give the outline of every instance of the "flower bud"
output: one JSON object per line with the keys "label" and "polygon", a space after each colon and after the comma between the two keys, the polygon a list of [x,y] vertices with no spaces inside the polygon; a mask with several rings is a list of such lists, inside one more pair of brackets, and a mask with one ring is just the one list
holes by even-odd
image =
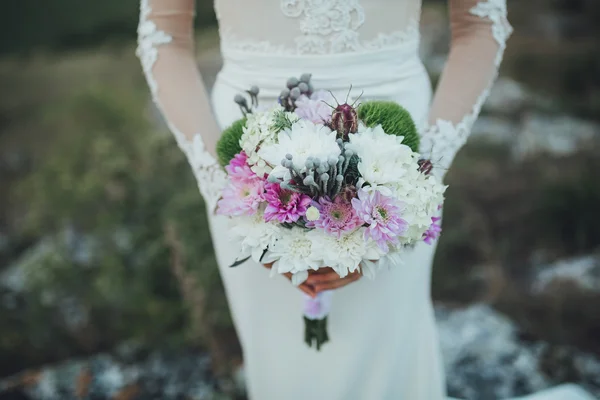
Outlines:
{"label": "flower bud", "polygon": [[418,162],[419,168],[419,172],[423,173],[425,175],[429,175],[433,169],[433,165],[430,160],[423,159],[419,159]]}
{"label": "flower bud", "polygon": [[287,99],[288,98],[290,94],[290,90],[289,89],[286,89],[282,90],[280,94],[280,98],[285,99]]}
{"label": "flower bud", "polygon": [[294,87],[290,92],[290,97],[292,100],[296,100],[301,96],[301,92],[299,88],[298,87]]}
{"label": "flower bud", "polygon": [[348,104],[341,104],[336,107],[333,112],[332,116],[331,125],[332,129],[337,131],[338,137],[343,139],[345,141],[347,140],[350,133],[356,133],[358,129],[358,116],[355,108]]}
{"label": "flower bud", "polygon": [[309,221],[315,221],[319,219],[320,217],[320,213],[319,211],[316,207],[312,206],[311,206],[307,209],[306,214],[306,219]]}
{"label": "flower bud", "polygon": [[234,100],[238,105],[242,106],[247,107],[247,101],[245,97],[240,94],[236,94],[238,95],[235,95]]}
{"label": "flower bud", "polygon": [[302,94],[304,94],[308,92],[309,90],[308,84],[304,83],[305,82],[300,82],[298,86],[298,88]]}
{"label": "flower bud", "polygon": [[299,83],[298,79],[294,77],[290,77],[287,82],[287,86],[290,90],[296,87]]}
{"label": "flower bud", "polygon": [[312,76],[313,75],[309,73],[305,73],[301,75],[300,80],[300,81],[308,84],[310,81]]}
{"label": "flower bud", "polygon": [[256,86],[252,86],[249,91],[250,94],[256,96],[259,94],[259,88]]}
{"label": "flower bud", "polygon": [[292,160],[293,158],[293,156],[292,155],[288,153],[289,154],[286,154],[285,158],[288,160]]}

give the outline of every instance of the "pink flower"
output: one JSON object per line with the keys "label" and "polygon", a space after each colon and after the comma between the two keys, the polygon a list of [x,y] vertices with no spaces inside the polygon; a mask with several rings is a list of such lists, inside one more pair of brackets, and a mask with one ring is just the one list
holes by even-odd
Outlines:
{"label": "pink flower", "polygon": [[394,244],[398,242],[398,237],[405,232],[408,227],[408,223],[401,218],[402,208],[400,203],[393,198],[382,195],[379,191],[375,190],[370,193],[363,190],[358,190],[358,199],[352,199],[352,205],[363,222],[368,224],[365,234],[365,239],[371,237],[385,253],[389,250],[388,244]]}
{"label": "pink flower", "polygon": [[256,179],[261,179],[252,171],[247,163],[247,157],[246,152],[242,151],[236,155],[225,168],[228,174],[228,176],[232,182],[239,182]]}
{"label": "pink flower", "polygon": [[260,205],[264,200],[264,181],[257,179],[245,181],[232,182],[222,191],[222,198],[217,202],[217,214],[230,216],[253,215],[256,213]]}
{"label": "pink flower", "polygon": [[432,223],[426,232],[424,233],[423,238],[424,242],[431,245],[435,239],[436,240],[440,236],[442,229],[439,223],[437,222],[442,218],[440,217],[432,217]]}
{"label": "pink flower", "polygon": [[300,118],[308,120],[316,124],[323,124],[331,121],[333,109],[324,102],[330,103],[334,100],[331,94],[322,90],[312,94],[310,98],[305,95],[303,95],[295,102],[296,106],[295,112]]}
{"label": "pink flower", "polygon": [[306,226],[312,228],[319,228],[324,230],[329,233],[341,238],[343,233],[352,231],[361,225],[362,221],[358,216],[351,203],[347,202],[339,195],[333,202],[327,197],[321,197],[318,202],[313,202],[313,206],[319,210],[320,216],[318,220],[306,223]]}
{"label": "pink flower", "polygon": [[228,186],[223,190],[221,199],[218,203],[217,213],[221,215],[234,216],[247,215],[251,215],[255,214],[260,204],[264,199],[265,180],[257,176],[248,166],[246,154],[242,151],[231,160],[229,165],[225,167],[230,181]]}
{"label": "pink flower", "polygon": [[282,223],[290,223],[298,221],[299,218],[304,215],[312,200],[309,196],[288,190],[281,189],[279,183],[266,183],[266,192],[264,196],[268,204],[265,211],[265,219],[267,222],[275,219]]}

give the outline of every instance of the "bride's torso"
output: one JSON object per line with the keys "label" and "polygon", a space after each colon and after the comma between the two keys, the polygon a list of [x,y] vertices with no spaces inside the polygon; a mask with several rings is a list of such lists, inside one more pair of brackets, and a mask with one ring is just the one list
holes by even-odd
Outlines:
{"label": "bride's torso", "polygon": [[241,115],[232,100],[234,95],[252,85],[260,86],[262,103],[275,102],[287,79],[308,72],[313,74],[313,81],[316,87],[342,93],[353,84],[355,95],[364,90],[364,97],[398,101],[410,110],[417,121],[424,121],[431,94],[428,77],[418,56],[421,0],[215,0],[215,8],[218,19],[223,63],[213,93],[213,103],[219,124],[226,126]]}

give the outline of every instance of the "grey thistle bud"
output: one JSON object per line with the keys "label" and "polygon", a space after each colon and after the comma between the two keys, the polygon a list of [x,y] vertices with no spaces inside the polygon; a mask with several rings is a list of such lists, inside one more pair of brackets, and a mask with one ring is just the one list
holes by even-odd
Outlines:
{"label": "grey thistle bud", "polygon": [[350,160],[354,155],[354,152],[351,150],[346,150],[345,155],[344,155],[346,159],[345,160],[342,169],[342,173],[345,174],[349,164]]}
{"label": "grey thistle bud", "polygon": [[306,84],[310,83],[311,78],[312,76],[312,74],[308,73],[303,73],[300,78],[300,81],[306,83]]}
{"label": "grey thistle bud", "polygon": [[293,158],[293,156],[292,155],[288,153],[289,154],[286,154],[285,158],[288,160],[292,160]]}
{"label": "grey thistle bud", "polygon": [[341,155],[339,156],[338,157],[338,161],[337,168],[340,172],[343,164],[345,160],[345,157]]}
{"label": "grey thistle bud", "polygon": [[240,94],[236,94],[234,98],[235,103],[239,105],[242,112],[245,117],[248,113],[252,113],[248,105],[246,98]]}
{"label": "grey thistle bud", "polygon": [[252,86],[247,92],[250,96],[253,108],[258,106],[258,100],[259,88],[256,86]]}
{"label": "grey thistle bud", "polygon": [[314,168],[314,163],[312,159],[313,158],[308,158],[305,163],[305,167],[309,170]]}
{"label": "grey thistle bud", "polygon": [[309,90],[308,84],[303,82],[300,82],[298,86],[298,88],[302,94],[307,94]]}
{"label": "grey thistle bud", "polygon": [[321,189],[323,193],[327,193],[328,192],[328,188],[329,174],[325,173],[324,173],[320,176],[322,188]]}
{"label": "grey thistle bud", "polygon": [[297,100],[301,95],[302,94],[299,88],[298,87],[294,87],[290,92],[290,99],[293,101]]}
{"label": "grey thistle bud", "polygon": [[259,92],[259,88],[255,85],[250,88],[249,93],[255,96],[258,96]]}
{"label": "grey thistle bud", "polygon": [[332,192],[332,197],[336,196],[340,191],[341,189],[344,178],[343,175],[337,175],[336,178],[336,182],[333,193]]}
{"label": "grey thistle bud", "polygon": [[308,176],[303,179],[303,184],[310,187],[311,189],[311,191],[319,191],[319,187],[312,176]]}
{"label": "grey thistle bud", "polygon": [[287,99],[290,95],[290,91],[289,89],[285,89],[281,91],[280,96],[281,99]]}
{"label": "grey thistle bud", "polygon": [[287,86],[290,90],[294,88],[299,84],[299,80],[297,79],[298,78],[292,77],[288,79],[286,84]]}

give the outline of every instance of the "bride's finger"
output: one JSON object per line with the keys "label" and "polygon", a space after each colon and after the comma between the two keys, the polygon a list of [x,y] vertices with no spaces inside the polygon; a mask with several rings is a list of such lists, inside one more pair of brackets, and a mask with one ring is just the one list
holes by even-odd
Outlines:
{"label": "bride's finger", "polygon": [[337,280],[341,278],[340,277],[335,271],[331,270],[323,272],[312,274],[308,276],[306,282],[312,285],[314,285],[318,283],[324,283]]}
{"label": "bride's finger", "polygon": [[323,291],[337,289],[347,285],[357,280],[361,277],[360,273],[356,272],[342,278],[338,278],[337,280],[333,281],[314,284],[315,293],[319,293]]}
{"label": "bride's finger", "polygon": [[[316,297],[317,293],[314,288],[314,287],[310,285],[305,281],[296,287],[309,296],[313,298]],[[291,281],[292,277],[292,273],[287,273],[283,275]]]}

